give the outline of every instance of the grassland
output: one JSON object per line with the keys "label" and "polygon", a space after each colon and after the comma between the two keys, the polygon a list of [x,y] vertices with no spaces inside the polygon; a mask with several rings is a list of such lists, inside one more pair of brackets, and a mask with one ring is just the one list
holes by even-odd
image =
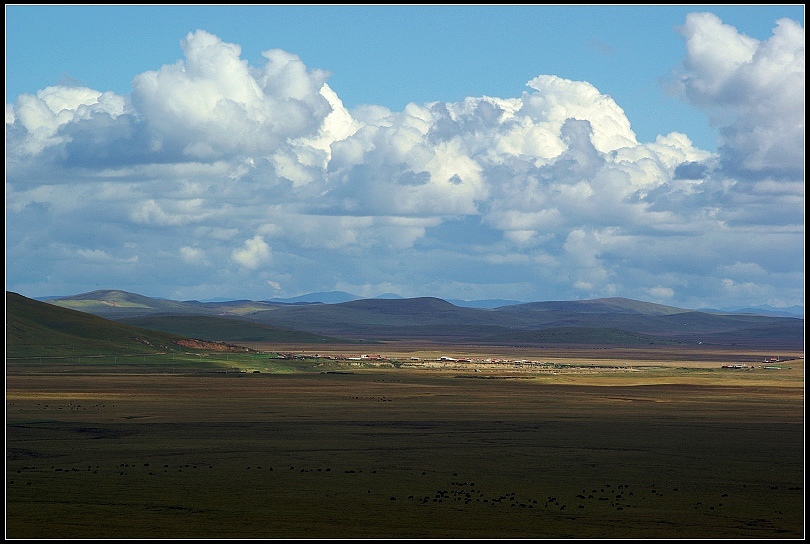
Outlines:
{"label": "grassland", "polygon": [[[804,538],[804,370],[802,354],[672,349],[566,348],[537,351],[423,344],[331,346],[255,344],[249,353],[181,353],[123,356],[6,359],[6,538]],[[782,357],[780,365],[761,363],[774,354]],[[471,360],[440,363],[440,355]],[[746,369],[722,369],[732,363],[746,363]],[[515,365],[525,359],[552,365]],[[381,359],[354,359],[370,352]]]}

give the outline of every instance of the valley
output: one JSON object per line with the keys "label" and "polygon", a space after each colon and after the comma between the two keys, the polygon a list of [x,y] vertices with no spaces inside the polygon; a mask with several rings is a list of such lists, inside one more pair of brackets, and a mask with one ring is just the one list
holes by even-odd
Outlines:
{"label": "valley", "polygon": [[803,367],[797,364],[777,375],[758,370],[742,372],[661,366],[644,372],[546,375],[433,369],[325,366],[317,360],[266,360],[268,371],[253,372],[186,369],[170,372],[40,372],[17,369],[7,375],[7,538],[331,538],[801,538],[804,532],[804,412]]}
{"label": "valley", "polygon": [[569,344],[540,346],[437,342],[429,339],[328,342],[311,336],[286,336],[288,341],[246,341],[232,344],[214,336],[194,342],[187,336],[135,327],[95,316],[7,295],[6,396],[6,538],[719,538],[802,538],[804,534],[804,350],[783,346],[639,345]]}

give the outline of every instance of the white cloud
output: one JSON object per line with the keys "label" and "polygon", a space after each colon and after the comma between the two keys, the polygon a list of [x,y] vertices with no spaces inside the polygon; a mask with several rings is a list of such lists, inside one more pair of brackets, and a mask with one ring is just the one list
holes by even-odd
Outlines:
{"label": "white cloud", "polygon": [[281,285],[279,282],[271,280],[267,280],[267,284],[271,286],[274,290],[279,291],[283,290],[282,289]]}
{"label": "white cloud", "polygon": [[60,127],[99,115],[105,114],[115,118],[125,113],[127,106],[124,98],[108,92],[104,93],[83,87],[52,86],[39,91],[34,95],[25,94],[18,97],[14,106],[6,104],[6,124],[22,128],[26,134],[20,141],[12,141],[11,152],[27,155],[36,155],[48,147],[66,141],[66,137],[56,134]]}
{"label": "white cloud", "polygon": [[759,296],[765,293],[765,289],[761,286],[753,282],[735,282],[734,280],[727,278],[723,278],[720,283],[723,291],[733,298],[737,297],[741,294],[748,296],[754,295]]}
{"label": "white cloud", "polygon": [[668,299],[673,297],[675,293],[674,289],[667,287],[661,286],[657,286],[649,289],[647,291],[650,297],[657,300],[664,299]]}
{"label": "white cloud", "polygon": [[206,256],[204,251],[198,247],[184,246],[179,249],[179,254],[183,261],[189,264],[207,264]]}
{"label": "white cloud", "polygon": [[741,34],[711,13],[691,13],[680,30],[686,41],[687,55],[682,65],[673,75],[672,89],[696,106],[705,110],[720,129],[722,137],[720,151],[729,170],[753,176],[803,177],[804,159],[804,102],[805,98],[804,29],[798,22],[780,18],[771,37],[763,43]]}
{"label": "white cloud", "polygon": [[190,158],[209,158],[245,154],[268,155],[291,138],[317,135],[325,117],[333,110],[321,91],[327,74],[320,71],[309,72],[297,56],[277,50],[268,51],[263,54],[268,61],[263,70],[253,69],[240,57],[241,47],[228,43],[205,31],[199,30],[189,34],[182,42],[185,60],[140,74],[133,81],[133,102],[157,147],[185,149]]}
{"label": "white cloud", "polygon": [[93,261],[101,262],[102,261],[109,261],[113,258],[106,252],[102,250],[78,249],[77,253],[88,260]]}
{"label": "white cloud", "polygon": [[76,253],[88,261],[95,263],[106,263],[111,264],[115,263],[130,264],[134,264],[138,262],[138,256],[136,255],[126,258],[118,258],[111,255],[106,251],[98,249],[78,249]]}
{"label": "white cloud", "polygon": [[264,240],[262,236],[257,235],[250,239],[246,240],[242,247],[234,249],[231,255],[231,259],[242,267],[249,269],[254,270],[269,262],[271,258],[271,248]]}
{"label": "white cloud", "polygon": [[206,213],[203,209],[204,201],[200,199],[169,201],[160,203],[153,199],[149,199],[132,210],[130,217],[134,223],[155,226],[175,226],[201,222],[205,219]]}
{"label": "white cloud", "polygon": [[[804,147],[804,32],[798,22],[779,21],[771,39],[761,42],[742,35],[710,14],[691,14],[682,28],[687,53],[674,78],[679,95],[708,113],[724,137],[716,155],[695,147],[687,134],[667,131],[651,142],[639,142],[622,107],[589,83],[539,74],[518,97],[469,97],[457,102],[410,103],[399,113],[374,104],[347,110],[321,70],[307,68],[297,55],[273,48],[264,53],[264,66],[252,67],[241,56],[241,48],[200,29],[182,40],[183,60],[134,76],[131,99],[82,87],[51,87],[6,105],[8,261],[23,261],[37,247],[45,264],[51,245],[98,264],[117,254],[122,239],[151,251],[137,262],[141,277],[182,276],[188,285],[213,286],[230,283],[257,289],[328,290],[339,284],[370,291],[387,286],[417,295],[420,288],[459,289],[482,298],[502,298],[498,286],[531,299],[541,296],[543,285],[553,285],[558,297],[621,294],[672,300],[691,290],[737,296],[781,297],[777,283],[803,296]],[[11,278],[26,272],[12,263]],[[200,296],[193,286],[183,291]]]}
{"label": "white cloud", "polygon": [[623,111],[611,97],[602,94],[594,87],[586,82],[576,82],[555,76],[543,75],[535,78],[526,84],[538,93],[524,94],[522,111],[535,121],[550,124],[554,133],[558,133],[568,119],[588,120],[593,128],[592,144],[602,153],[637,144],[636,137],[630,127],[630,123]]}
{"label": "white cloud", "polygon": [[722,272],[726,274],[732,274],[738,277],[765,277],[766,271],[757,263],[752,263],[734,262],[736,263],[731,263],[722,267]]}

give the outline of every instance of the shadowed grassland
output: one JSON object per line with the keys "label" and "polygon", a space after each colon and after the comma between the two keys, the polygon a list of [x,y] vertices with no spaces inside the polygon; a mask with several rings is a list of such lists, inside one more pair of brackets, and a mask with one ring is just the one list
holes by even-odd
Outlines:
{"label": "shadowed grassland", "polygon": [[[803,363],[797,360],[784,372],[723,373],[712,368],[669,367],[633,374],[546,375],[491,373],[488,380],[474,373],[397,368],[371,369],[241,355],[201,369],[153,360],[146,369],[87,366],[58,368],[37,360],[6,362],[6,538],[421,538],[802,538],[804,534],[804,422]],[[224,372],[232,366],[261,371]]]}

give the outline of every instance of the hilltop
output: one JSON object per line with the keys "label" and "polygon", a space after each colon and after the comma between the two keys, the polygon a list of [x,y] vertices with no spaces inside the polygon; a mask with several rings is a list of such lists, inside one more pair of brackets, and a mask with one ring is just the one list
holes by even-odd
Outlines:
{"label": "hilltop", "polygon": [[102,318],[88,313],[64,308],[27,298],[12,292],[6,292],[6,357],[38,357],[69,354],[74,355],[93,355],[103,353],[149,354],[184,350],[181,342],[189,339],[182,336],[129,326]]}
{"label": "hilltop", "polygon": [[[143,354],[182,352],[191,349],[210,351],[247,351],[233,342],[329,343],[338,344],[346,340],[299,331],[290,331],[255,323],[204,315],[165,315],[143,318],[125,318],[119,321],[111,320],[86,311],[80,311],[28,298],[13,292],[6,292],[6,357],[43,357],[68,354],[81,356],[116,353]],[[100,305],[123,309],[123,313],[129,313],[134,307],[147,312],[153,305],[173,309],[184,308],[182,303],[160,300],[122,292],[107,291],[90,294],[105,298],[101,300],[79,296],[66,299],[88,310]]]}
{"label": "hilltop", "polygon": [[493,345],[520,345],[531,346],[557,344],[626,345],[668,345],[677,344],[804,349],[804,322],[802,318],[782,317],[768,315],[704,312],[617,297],[588,300],[522,303],[489,308],[462,307],[436,297],[356,299],[333,303],[303,302],[287,303],[249,300],[201,302],[159,299],[122,291],[106,290],[47,300],[47,304],[78,310],[142,328],[190,335],[223,341],[283,341],[297,336],[302,341],[423,341]]}

